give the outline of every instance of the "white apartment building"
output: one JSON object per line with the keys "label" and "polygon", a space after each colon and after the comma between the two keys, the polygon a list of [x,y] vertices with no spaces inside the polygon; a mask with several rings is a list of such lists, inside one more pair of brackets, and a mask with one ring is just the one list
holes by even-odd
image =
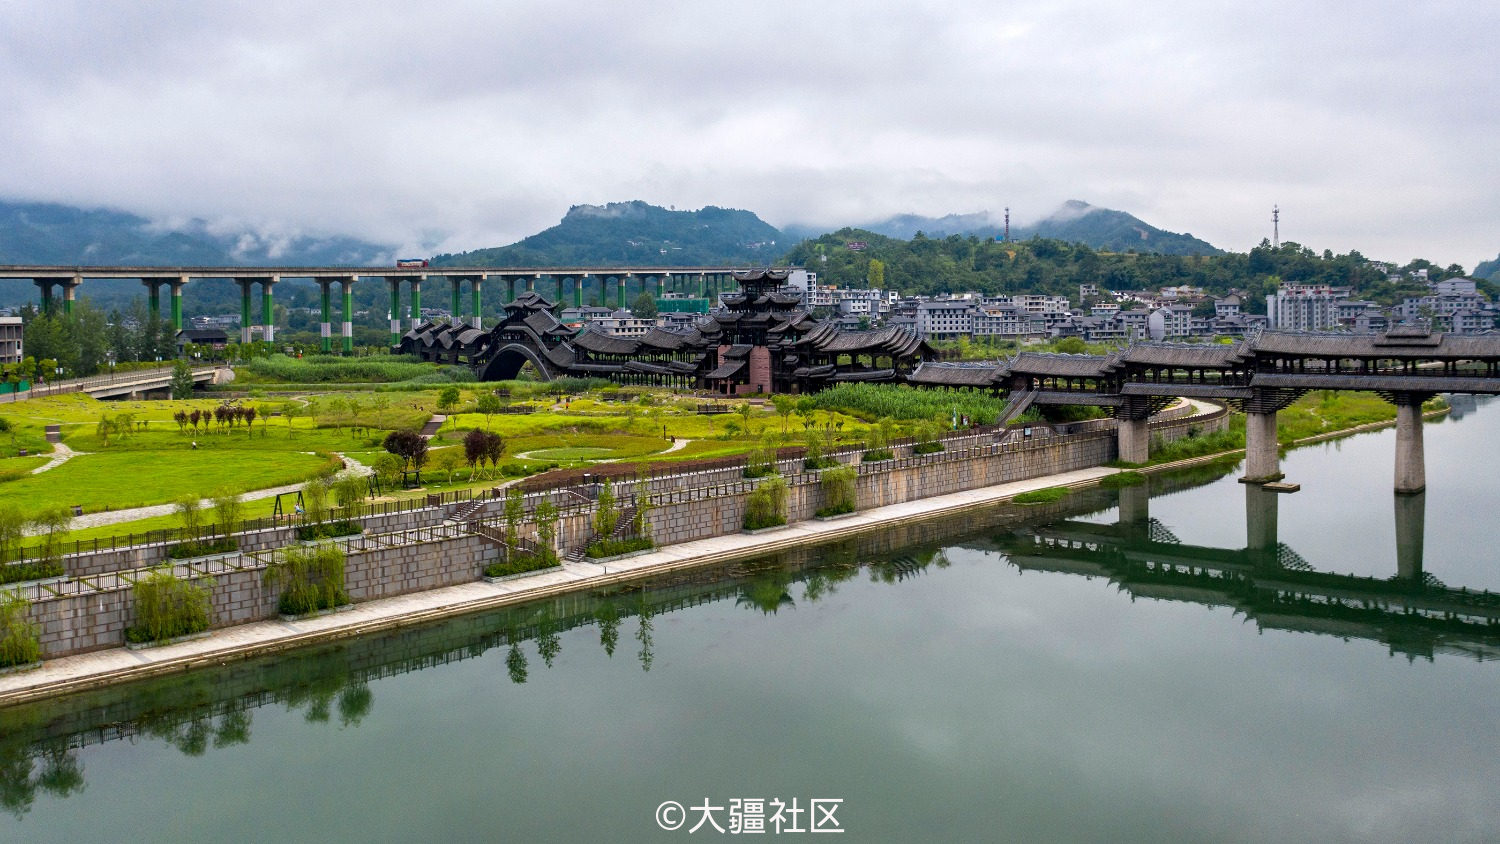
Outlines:
{"label": "white apartment building", "polygon": [[15,316],[0,317],[0,364],[18,364],[24,359],[23,340],[23,322],[21,317]]}
{"label": "white apartment building", "polygon": [[920,336],[933,340],[948,340],[971,336],[973,331],[972,311],[976,303],[970,299],[927,300],[918,304],[916,310],[916,330]]}
{"label": "white apartment building", "polygon": [[1281,284],[1275,294],[1267,295],[1267,315],[1271,329],[1298,331],[1314,331],[1338,328],[1338,304],[1348,298],[1351,291],[1349,287],[1309,284]]}

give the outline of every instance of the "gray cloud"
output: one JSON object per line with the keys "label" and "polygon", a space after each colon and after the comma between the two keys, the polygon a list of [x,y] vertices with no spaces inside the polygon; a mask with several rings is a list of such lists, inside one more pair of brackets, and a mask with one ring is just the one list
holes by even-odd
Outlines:
{"label": "gray cloud", "polygon": [[20,1],[0,7],[1,195],[124,208],[167,219],[196,216],[283,231],[343,232],[400,244],[402,250],[471,248],[509,242],[555,222],[570,204],[639,198],[680,207],[716,204],[750,208],[774,223],[842,224],[908,211],[934,215],[1010,206],[1017,219],[1040,217],[1070,197],[1130,211],[1162,227],[1194,233],[1226,248],[1245,249],[1269,234],[1269,206],[1283,206],[1283,236],[1312,246],[1399,260],[1419,256],[1471,266],[1499,250],[1500,170],[1492,162],[1500,106],[1489,48],[1500,33],[1500,12],[1478,3],[1263,4],[1240,7],[1166,2],[1011,4],[620,3],[589,7],[536,2],[409,4],[159,3],[146,6]]}

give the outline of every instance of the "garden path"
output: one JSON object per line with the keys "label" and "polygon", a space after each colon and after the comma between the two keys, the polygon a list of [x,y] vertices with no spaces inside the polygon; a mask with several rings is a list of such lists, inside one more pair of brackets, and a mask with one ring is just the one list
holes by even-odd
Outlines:
{"label": "garden path", "polygon": [[[646,456],[653,456],[677,451],[683,449],[694,440],[683,438],[676,438],[672,445],[666,449]],[[533,451],[515,454],[516,459],[533,459],[533,455],[550,449],[541,449]],[[639,459],[635,457],[622,457],[603,459],[589,462],[600,463],[616,462]]]}
{"label": "garden path", "polygon": [[53,443],[53,458],[45,464],[32,470],[30,474],[38,474],[53,469],[75,456],[88,453],[84,452],[76,452],[62,442]]}

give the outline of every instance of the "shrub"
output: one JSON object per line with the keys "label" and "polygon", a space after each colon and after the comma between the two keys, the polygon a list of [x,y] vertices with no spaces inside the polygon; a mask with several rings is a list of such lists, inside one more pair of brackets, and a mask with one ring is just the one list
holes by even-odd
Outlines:
{"label": "shrub", "polygon": [[126,630],[126,640],[132,642],[162,642],[208,629],[211,622],[211,582],[195,583],[174,576],[168,567],[163,566],[155,569],[148,575],[135,583],[132,589],[135,601],[136,624]]}
{"label": "shrub", "polygon": [[62,576],[65,568],[60,560],[51,560],[44,559],[31,561],[7,564],[0,567],[0,584]]}
{"label": "shrub", "polygon": [[825,506],[816,511],[816,515],[823,517],[855,512],[857,492],[856,490],[857,472],[853,467],[841,467],[824,470],[819,477]]}
{"label": "shrub", "polygon": [[873,462],[894,459],[894,453],[888,448],[872,450],[865,451],[861,457],[862,462]]}
{"label": "shrub", "polygon": [[282,587],[282,592],[278,605],[279,612],[288,615],[302,615],[335,607],[348,602],[348,596],[344,589],[345,554],[342,548],[332,543],[325,543],[312,547],[289,547],[273,559],[264,576],[269,584]]}
{"label": "shrub", "polygon": [[333,522],[305,525],[297,528],[297,536],[300,541],[310,541],[358,534],[362,532],[362,526],[355,520],[341,520]]}
{"label": "shrub", "polygon": [[937,453],[945,451],[945,447],[942,442],[930,441],[915,444],[912,448],[913,455],[923,455],[933,453]]}
{"label": "shrub", "polygon": [[1013,502],[1026,505],[1050,503],[1060,500],[1069,494],[1069,489],[1065,487],[1051,487],[1047,488],[1029,491],[1014,496]]}
{"label": "shrub", "polygon": [[653,541],[648,537],[628,537],[620,539],[606,539],[597,541],[589,545],[585,552],[589,558],[596,559],[615,556],[654,547]]}
{"label": "shrub", "polygon": [[167,552],[168,558],[181,559],[235,551],[238,547],[237,540],[231,536],[210,541],[184,542],[170,547]]}
{"label": "shrub", "polygon": [[488,577],[498,577],[540,570],[557,566],[555,555],[524,555],[518,554],[507,560],[501,560],[487,566],[484,570],[484,575]]}
{"label": "shrub", "polygon": [[618,521],[619,515],[611,482],[607,477],[603,482],[596,503],[596,509],[593,521],[593,529],[595,534],[604,537],[610,536],[613,532]]}
{"label": "shrub", "polygon": [[747,500],[747,507],[743,522],[744,529],[754,530],[786,524],[787,488],[785,481],[780,476],[774,476],[763,481],[752,491]]}
{"label": "shrub", "polygon": [[18,591],[9,591],[0,596],[0,667],[26,665],[39,661],[41,652],[37,627],[27,619],[29,603]]}

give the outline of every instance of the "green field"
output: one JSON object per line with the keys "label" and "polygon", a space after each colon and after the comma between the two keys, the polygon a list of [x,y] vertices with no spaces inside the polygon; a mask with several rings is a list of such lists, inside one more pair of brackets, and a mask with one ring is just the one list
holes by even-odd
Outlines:
{"label": "green field", "polygon": [[251,490],[303,481],[329,462],[317,454],[283,453],[273,457],[252,451],[210,450],[180,451],[124,451],[78,456],[49,471],[0,484],[0,502],[16,502],[29,512],[56,505],[82,506],[86,512],[167,503],[185,495],[208,496],[221,487]]}

